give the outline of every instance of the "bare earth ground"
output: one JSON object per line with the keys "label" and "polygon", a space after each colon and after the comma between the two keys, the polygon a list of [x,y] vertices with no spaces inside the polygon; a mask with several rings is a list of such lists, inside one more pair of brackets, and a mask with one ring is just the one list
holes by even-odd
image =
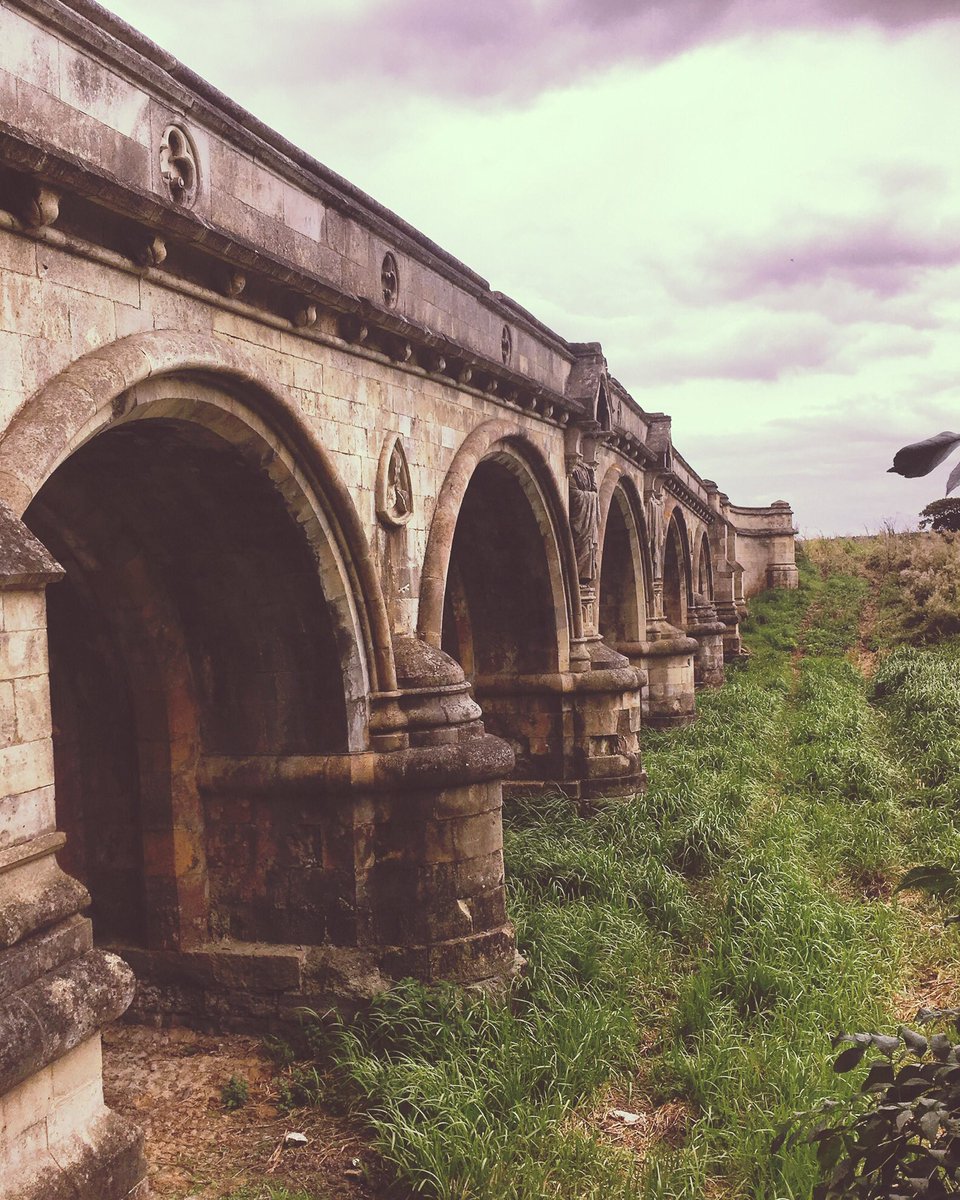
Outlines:
{"label": "bare earth ground", "polygon": [[[245,1200],[268,1198],[268,1186],[306,1193],[316,1200],[384,1200],[388,1193],[383,1173],[361,1130],[350,1120],[313,1108],[284,1113],[276,1106],[275,1068],[257,1039],[239,1035],[208,1035],[181,1028],[163,1030],[119,1024],[104,1032],[104,1086],[107,1105],[136,1121],[145,1132],[152,1193],[159,1200],[220,1200],[240,1191]],[[250,1098],[244,1107],[231,1112],[224,1109],[220,1092],[232,1075],[247,1080]],[[304,1148],[283,1148],[286,1131],[304,1133],[309,1140]]]}

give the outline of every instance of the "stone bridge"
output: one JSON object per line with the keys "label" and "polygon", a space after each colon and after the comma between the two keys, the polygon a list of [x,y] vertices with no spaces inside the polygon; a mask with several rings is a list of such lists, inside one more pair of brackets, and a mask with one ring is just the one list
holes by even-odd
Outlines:
{"label": "stone bridge", "polygon": [[561,788],[585,808],[642,789],[641,729],[692,721],[698,688],[721,685],[725,662],[742,653],[737,625],[754,590],[796,586],[791,508],[737,508],[673,447],[669,416],[646,412],[610,373],[599,344],[570,344],[420,233],[252,118],[165,53],[88,0],[0,0],[0,1115],[0,1196],[7,1200],[145,1195],[139,1135],[102,1105],[99,1029],[135,1002],[135,1012],[214,1026],[278,1024],[301,1004],[358,1003],[401,975],[478,984],[509,979],[517,957],[504,903],[500,810],[503,790]]}

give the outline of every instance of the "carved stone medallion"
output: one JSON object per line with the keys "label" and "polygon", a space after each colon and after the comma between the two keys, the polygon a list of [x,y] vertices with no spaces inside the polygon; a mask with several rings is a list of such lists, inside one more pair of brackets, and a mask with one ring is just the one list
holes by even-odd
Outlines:
{"label": "carved stone medallion", "polygon": [[398,302],[400,284],[398,263],[392,252],[387,252],[382,260],[381,271],[381,283],[383,302],[386,307],[395,308]]}
{"label": "carved stone medallion", "polygon": [[513,342],[511,331],[507,325],[503,325],[501,333],[501,355],[504,365],[508,365],[512,356]]}
{"label": "carved stone medallion", "polygon": [[164,131],[159,150],[160,172],[172,199],[179,205],[190,208],[199,194],[200,179],[198,157],[190,135],[181,125],[171,124]]}
{"label": "carved stone medallion", "polygon": [[379,520],[386,526],[396,528],[405,525],[413,514],[413,494],[409,468],[401,436],[396,432],[387,436],[380,454],[376,485],[376,510]]}

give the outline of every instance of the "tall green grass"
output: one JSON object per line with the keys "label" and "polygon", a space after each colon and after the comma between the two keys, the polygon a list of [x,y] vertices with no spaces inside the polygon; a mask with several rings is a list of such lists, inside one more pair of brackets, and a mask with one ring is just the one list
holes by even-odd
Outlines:
{"label": "tall green grass", "polygon": [[[920,789],[948,789],[956,750],[956,684],[947,667],[894,656],[876,675],[885,710],[871,707],[863,678],[845,657],[856,640],[867,587],[858,576],[822,576],[807,563],[801,592],[777,592],[756,600],[745,632],[754,655],[720,690],[699,697],[700,720],[689,729],[645,737],[649,792],[584,820],[562,795],[516,801],[504,815],[509,906],[527,967],[505,1002],[448,988],[400,984],[351,1021],[328,1017],[311,1025],[314,1067],[298,1068],[302,1097],[322,1092],[360,1110],[401,1181],[423,1195],[463,1200],[599,1199],[698,1200],[706,1194],[766,1200],[809,1198],[817,1170],[808,1147],[769,1152],[773,1129],[793,1112],[850,1086],[832,1072],[829,1036],[840,1030],[890,1024],[890,999],[912,961],[910,924],[889,897],[890,885],[904,864],[930,850],[937,829],[911,821]],[[631,1156],[580,1118],[611,1082],[648,1110],[677,1097],[689,1107],[685,1144]],[[900,724],[900,740],[891,739],[889,720]]]}

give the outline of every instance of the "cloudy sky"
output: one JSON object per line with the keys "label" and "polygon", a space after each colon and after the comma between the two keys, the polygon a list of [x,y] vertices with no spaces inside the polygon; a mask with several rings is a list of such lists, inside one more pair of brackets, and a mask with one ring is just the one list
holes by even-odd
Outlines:
{"label": "cloudy sky", "polygon": [[886,519],[909,527],[924,503],[942,494],[949,463],[925,480],[907,481],[884,472],[899,445],[960,425],[960,0],[284,0],[268,16],[260,0],[107,0],[108,6],[268,123],[403,216],[571,340],[600,340],[614,373],[647,410],[672,413],[675,443],[701,474],[715,478],[737,503],[790,499],[804,533],[876,530]]}

